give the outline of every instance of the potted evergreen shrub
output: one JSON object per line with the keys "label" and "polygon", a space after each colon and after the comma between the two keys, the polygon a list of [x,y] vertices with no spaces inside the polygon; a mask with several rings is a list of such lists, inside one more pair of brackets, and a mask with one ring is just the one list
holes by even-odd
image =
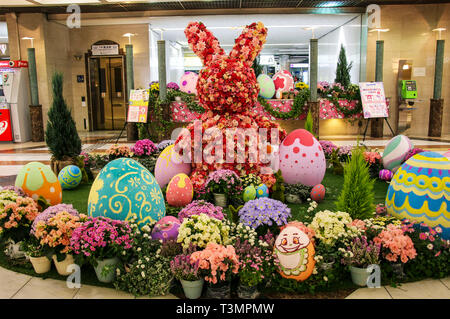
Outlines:
{"label": "potted evergreen shrub", "polygon": [[59,172],[59,171],[66,166],[71,165],[77,165],[77,158],[81,152],[81,141],[77,132],[75,123],[63,97],[63,74],[58,72],[53,75],[52,81],[53,97],[53,103],[48,113],[48,118],[45,136],[46,143],[52,155],[51,160],[51,167],[56,176]]}

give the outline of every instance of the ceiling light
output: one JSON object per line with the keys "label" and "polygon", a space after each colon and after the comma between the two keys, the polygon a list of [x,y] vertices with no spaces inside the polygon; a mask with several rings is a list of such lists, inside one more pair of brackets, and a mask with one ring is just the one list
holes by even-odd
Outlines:
{"label": "ceiling light", "polygon": [[31,40],[31,48],[35,47],[34,46],[33,43],[34,38],[32,37],[23,37],[20,39],[25,40]]}
{"label": "ceiling light", "polygon": [[438,38],[440,41],[441,37],[441,32],[446,30],[446,28],[438,28],[434,29],[431,31],[438,32]]}

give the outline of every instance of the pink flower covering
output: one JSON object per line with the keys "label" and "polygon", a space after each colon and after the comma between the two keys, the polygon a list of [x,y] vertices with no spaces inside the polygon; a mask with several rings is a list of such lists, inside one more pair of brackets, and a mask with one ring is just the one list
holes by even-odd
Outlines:
{"label": "pink flower covering", "polygon": [[417,253],[414,247],[414,245],[410,237],[405,234],[401,227],[391,224],[389,224],[386,229],[381,232],[378,236],[374,238],[374,243],[382,245],[384,256],[388,261],[393,262],[397,262],[399,258],[402,263],[406,263],[407,261],[416,257]]}
{"label": "pink flower covering", "polygon": [[216,206],[210,203],[203,200],[195,200],[184,208],[178,213],[178,217],[181,223],[186,218],[188,218],[194,215],[206,214],[208,216],[219,220],[223,220],[224,216],[222,207]]}

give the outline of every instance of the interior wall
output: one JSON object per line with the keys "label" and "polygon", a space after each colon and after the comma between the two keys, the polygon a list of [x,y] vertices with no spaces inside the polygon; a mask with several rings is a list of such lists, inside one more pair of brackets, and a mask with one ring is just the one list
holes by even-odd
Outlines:
{"label": "interior wall", "polygon": [[[399,60],[412,60],[413,72],[412,79],[417,81],[418,97],[414,105],[415,109],[412,114],[412,122],[411,127],[405,134],[412,136],[428,136],[428,128],[430,99],[433,93],[436,42],[437,34],[431,30],[441,26],[448,30],[442,33],[442,39],[446,40],[444,59],[442,96],[444,100],[444,110],[442,135],[450,135],[450,85],[450,4],[430,4],[426,5],[405,5],[381,6],[381,27],[390,31],[381,33],[381,40],[384,40],[384,56],[383,77],[386,96],[392,97],[389,119],[391,125],[397,122],[396,114],[398,106],[396,99],[398,68]],[[369,32],[368,39],[367,66],[367,81],[373,81],[375,77],[375,56],[377,36],[376,32]],[[424,68],[426,76],[414,76],[414,68]],[[384,135],[390,135],[389,128],[384,124]]]}
{"label": "interior wall", "polygon": [[361,26],[361,17],[359,16],[318,39],[318,81],[334,82],[336,75],[336,67],[340,50],[342,44],[346,50],[347,62],[352,63],[352,67],[350,71],[351,82],[356,84],[359,83],[360,54]]}

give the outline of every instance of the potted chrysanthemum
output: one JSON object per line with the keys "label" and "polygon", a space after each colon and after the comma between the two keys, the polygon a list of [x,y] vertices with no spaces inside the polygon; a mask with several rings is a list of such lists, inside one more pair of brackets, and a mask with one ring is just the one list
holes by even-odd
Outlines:
{"label": "potted chrysanthemum", "polygon": [[233,195],[242,191],[241,181],[238,175],[234,171],[226,169],[222,169],[211,172],[208,176],[205,186],[208,189],[212,192],[214,196],[215,204],[222,207],[227,207],[227,197]]}
{"label": "potted chrysanthemum", "polygon": [[115,276],[114,270],[120,262],[119,256],[132,247],[131,229],[127,222],[112,219],[100,216],[94,218],[90,217],[79,227],[75,229],[70,240],[70,248],[76,256],[82,260],[85,259],[92,264],[95,270],[97,277],[100,282],[109,283],[113,281]]}

